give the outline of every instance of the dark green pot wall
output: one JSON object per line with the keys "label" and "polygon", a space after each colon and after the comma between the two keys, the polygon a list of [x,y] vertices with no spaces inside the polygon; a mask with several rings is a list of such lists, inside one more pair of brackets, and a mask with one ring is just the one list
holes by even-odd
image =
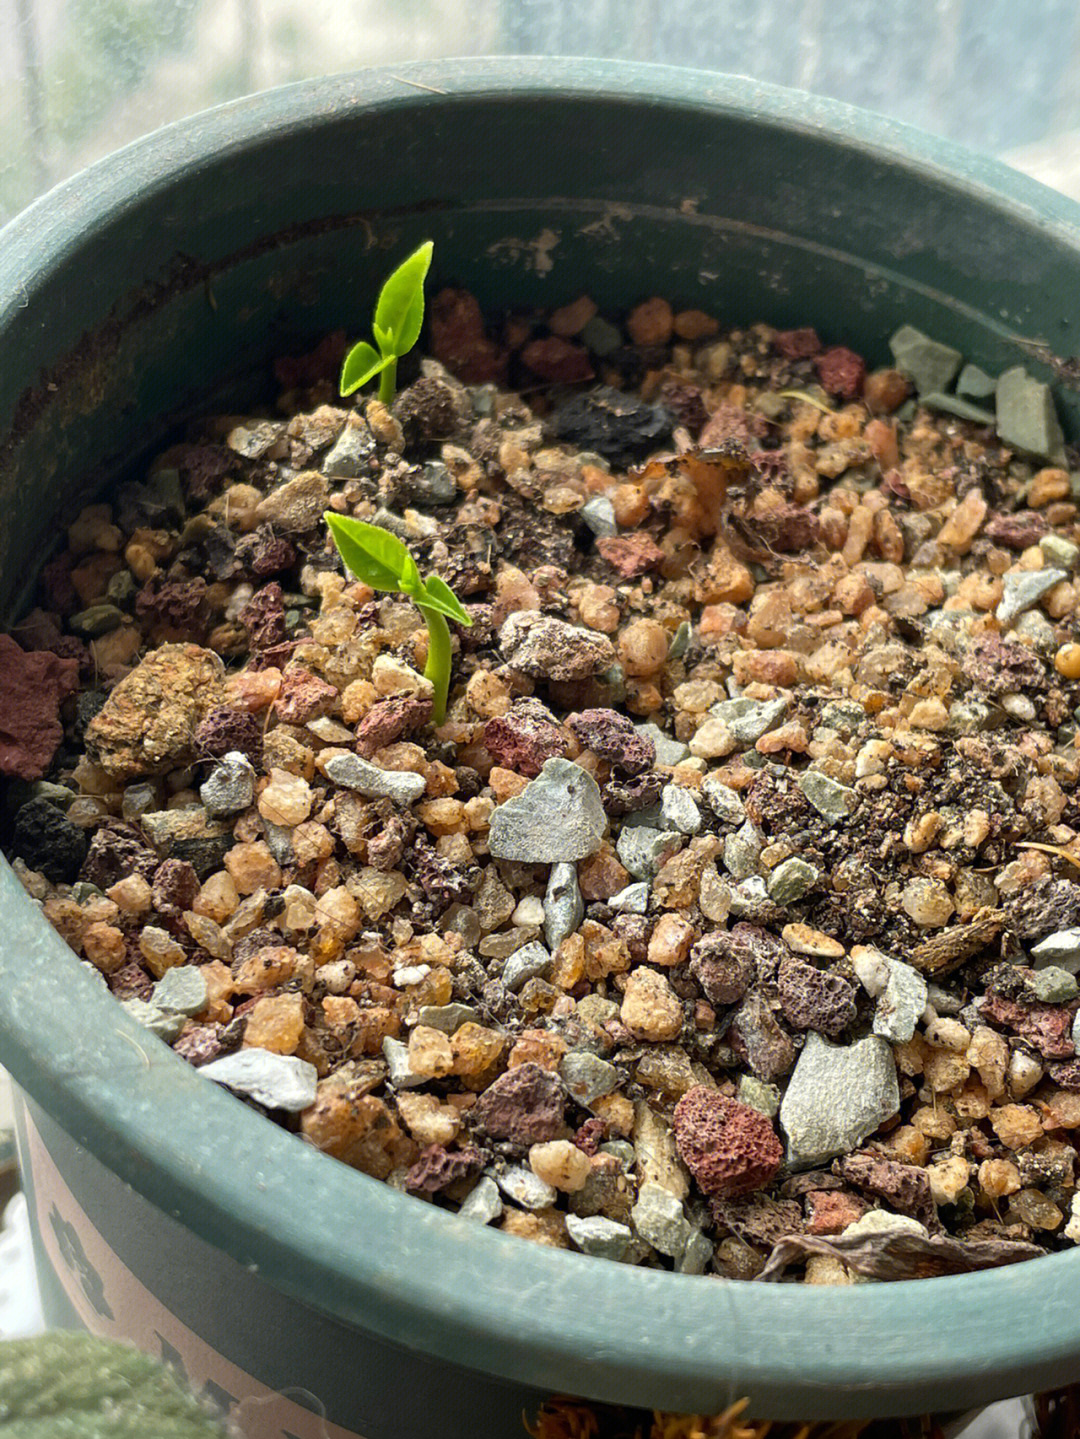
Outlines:
{"label": "dark green pot wall", "polygon": [[[1080,323],[1080,211],[1002,167],[842,106],[715,75],[583,61],[448,61],[301,84],[193,118],[124,150],[30,207],[0,237],[0,606],[10,614],[75,498],[137,463],[180,416],[210,401],[238,405],[265,393],[269,359],[339,326],[359,333],[390,263],[424,238],[436,240],[433,285],[466,285],[488,306],[553,304],[587,291],[612,312],[658,292],[731,321],[810,325],[884,363],[888,334],[905,319],[948,341],[992,371],[1020,362],[1057,385],[1068,435],[1080,434],[1080,396],[1062,382]],[[50,932],[5,866],[0,875],[5,942],[0,958],[0,1057],[41,1112],[142,1199],[140,1226],[160,1212],[295,1303],[291,1382],[304,1385],[316,1332],[337,1334],[347,1368],[350,1328],[450,1366],[462,1414],[486,1415],[491,1435],[510,1434],[491,1398],[502,1383],[659,1407],[714,1412],[742,1392],[767,1417],[885,1415],[965,1405],[1073,1378],[1080,1363],[1080,1254],[953,1280],[842,1289],[738,1285],[611,1265],[523,1244],[402,1197],[308,1149],[202,1079],[121,1013]],[[102,1209],[104,1179],[93,1163],[77,1168],[83,1209]],[[372,1427],[366,1439],[417,1439],[431,1430],[414,1418],[399,1428]],[[163,1289],[174,1228],[164,1222],[158,1242]]]}

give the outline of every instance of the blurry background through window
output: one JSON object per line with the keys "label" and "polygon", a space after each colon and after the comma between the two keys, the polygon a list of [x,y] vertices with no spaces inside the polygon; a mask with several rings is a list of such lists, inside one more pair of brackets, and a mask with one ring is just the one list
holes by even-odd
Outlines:
{"label": "blurry background through window", "polygon": [[913,0],[891,7],[874,0],[350,0],[15,0],[0,1],[0,222],[9,218],[44,189],[140,134],[202,108],[269,86],[336,71],[450,55],[527,53],[618,57],[727,71],[819,93],[876,110],[998,156],[1080,198],[1080,4],[1075,0]]}

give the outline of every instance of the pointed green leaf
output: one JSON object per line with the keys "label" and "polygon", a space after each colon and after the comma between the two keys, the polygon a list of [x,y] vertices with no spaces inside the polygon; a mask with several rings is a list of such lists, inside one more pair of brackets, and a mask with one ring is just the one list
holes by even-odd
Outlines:
{"label": "pointed green leaf", "polygon": [[415,597],[417,605],[422,608],[429,608],[467,627],[471,627],[473,621],[450,588],[438,575],[432,574],[424,582],[422,592]]}
{"label": "pointed green leaf", "polygon": [[381,357],[369,343],[361,341],[348,352],[343,365],[340,383],[340,393],[342,397],[348,396],[366,384],[388,366],[393,360],[393,356]]}
{"label": "pointed green leaf", "polygon": [[385,529],[350,517],[327,511],[324,516],[336,545],[349,572],[365,583],[379,590],[414,592],[420,588],[420,578],[415,561],[402,541]]}
{"label": "pointed green leaf", "polygon": [[419,318],[422,323],[423,307],[423,286],[431,261],[434,242],[428,241],[423,244],[396,269],[383,286],[378,301],[374,319],[375,324],[392,337],[394,353],[399,357],[411,348],[419,334],[419,323],[412,338],[408,343],[403,343],[416,317],[417,294],[419,294]]}
{"label": "pointed green leaf", "polygon": [[422,286],[415,292],[412,303],[398,335],[396,348],[399,355],[404,355],[413,348],[419,338],[424,316],[424,293]]}

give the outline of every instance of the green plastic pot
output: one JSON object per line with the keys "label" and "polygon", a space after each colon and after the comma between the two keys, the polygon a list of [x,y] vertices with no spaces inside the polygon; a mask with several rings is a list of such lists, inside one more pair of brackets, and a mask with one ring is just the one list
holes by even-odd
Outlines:
{"label": "green plastic pot", "polygon": [[[534,59],[445,62],[304,83],[225,106],[148,136],[47,195],[6,228],[0,241],[0,605],[10,618],[74,504],[139,465],[185,415],[267,395],[269,360],[341,327],[364,334],[377,286],[392,262],[428,236],[436,240],[433,283],[466,286],[491,308],[561,303],[588,291],[611,314],[657,292],[732,321],[811,326],[885,363],[887,337],[904,320],[952,343],[991,372],[1019,363],[1055,382],[1068,435],[1080,417],[1071,350],[1080,322],[1078,207],[992,162],[843,106],[716,75],[616,64]],[[182,1364],[191,1380],[239,1407],[251,1436],[469,1439],[520,1435],[520,1414],[551,1391],[649,1407],[712,1413],[748,1393],[754,1414],[778,1419],[892,1415],[966,1406],[1073,1379],[1080,1364],[1080,1254],[970,1276],[846,1289],[728,1283],[606,1263],[519,1242],[403,1196],[316,1153],[206,1081],[128,1019],[65,948],[5,867],[0,876],[5,942],[0,960],[0,1057],[28,1098],[19,1129],[48,1318],[134,1339]]]}

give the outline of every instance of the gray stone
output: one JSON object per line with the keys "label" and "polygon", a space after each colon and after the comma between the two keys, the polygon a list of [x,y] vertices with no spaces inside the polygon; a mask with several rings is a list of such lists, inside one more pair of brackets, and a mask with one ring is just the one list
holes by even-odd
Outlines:
{"label": "gray stone", "polygon": [[278,864],[285,867],[291,864],[294,857],[292,827],[276,824],[263,818],[264,837],[273,857]]}
{"label": "gray stone", "polygon": [[1047,560],[1054,565],[1068,570],[1074,567],[1080,554],[1080,546],[1060,534],[1052,533],[1042,537],[1039,541],[1039,546]]}
{"label": "gray stone", "polygon": [[769,904],[769,896],[764,879],[756,874],[732,887],[730,893],[730,914],[737,919],[755,913],[764,904]]}
{"label": "gray stone", "polygon": [[695,1229],[691,1233],[682,1254],[676,1265],[677,1272],[698,1275],[703,1274],[712,1258],[714,1250],[713,1242],[700,1230]]}
{"label": "gray stone", "polygon": [[1027,987],[1041,1003],[1050,1004],[1066,1003],[1075,997],[1080,989],[1075,975],[1057,966],[1049,965],[1044,968],[1035,971],[1028,982]]}
{"label": "gray stone", "polygon": [[582,341],[593,354],[602,358],[612,354],[624,344],[622,332],[614,325],[599,315],[595,315],[583,327],[580,337]]}
{"label": "gray stone", "polygon": [[258,1048],[248,1048],[222,1057],[202,1066],[198,1073],[236,1092],[251,1098],[267,1109],[299,1112],[315,1103],[318,1074],[313,1065],[292,1055],[282,1055]]}
{"label": "gray stone", "polygon": [[540,1210],[548,1208],[554,1204],[558,1196],[556,1189],[542,1180],[529,1168],[523,1165],[510,1165],[494,1172],[493,1176],[503,1194],[513,1202],[528,1210]]}
{"label": "gray stone", "polygon": [[566,1220],[567,1232],[572,1241],[583,1253],[599,1258],[615,1261],[622,1260],[626,1254],[632,1238],[632,1232],[629,1227],[599,1215],[583,1217],[568,1213]]}
{"label": "gray stone", "polygon": [[604,635],[536,611],[518,611],[507,617],[499,632],[499,647],[506,661],[513,669],[536,678],[561,681],[581,680],[601,674],[615,662],[616,654],[611,641]]}
{"label": "gray stone", "polygon": [[1037,968],[1054,965],[1073,973],[1080,971],[1080,927],[1073,927],[1051,933],[1030,948],[1030,956]]}
{"label": "gray stone", "polygon": [[475,1186],[460,1206],[459,1212],[461,1216],[483,1224],[488,1224],[502,1216],[504,1208],[497,1184],[490,1176],[482,1175]]}
{"label": "gray stone", "polygon": [[739,794],[714,774],[708,774],[703,780],[702,791],[705,801],[715,816],[723,823],[739,826],[746,818],[745,808]]}
{"label": "gray stone", "polygon": [[130,823],[139,822],[144,814],[154,811],[159,802],[156,786],[147,780],[126,787],[123,793],[121,809],[122,817]]}
{"label": "gray stone", "polygon": [[886,956],[888,975],[885,985],[879,996],[873,1020],[873,1033],[895,1043],[905,1043],[911,1040],[928,1003],[928,986],[924,977],[910,965]]}
{"label": "gray stone", "polygon": [[586,1050],[572,1050],[564,1056],[560,1065],[560,1074],[567,1089],[576,1101],[586,1107],[591,1106],[596,1099],[613,1092],[618,1083],[619,1074],[615,1066]]}
{"label": "gray stone", "polygon": [[725,838],[723,852],[723,862],[729,874],[737,881],[743,881],[756,875],[764,842],[764,835],[750,820],[746,820],[739,829]]}
{"label": "gray stone", "polygon": [[488,838],[489,851],[493,858],[513,860],[525,863],[568,863],[589,857],[597,852],[607,825],[598,787],[591,775],[579,766],[561,757],[546,760],[539,776],[529,782],[523,790],[497,807],[492,816]]}
{"label": "gray stone", "polygon": [[644,881],[638,881],[629,885],[608,899],[607,903],[609,908],[616,913],[643,914],[647,912],[649,896],[649,884]]}
{"label": "gray stone", "polygon": [[789,707],[789,699],[782,695],[771,701],[758,701],[742,697],[718,702],[710,708],[709,713],[721,719],[735,740],[741,743],[751,745],[781,722]]}
{"label": "gray stone", "polygon": [[580,517],[596,537],[612,536],[618,532],[613,503],[609,497],[602,495],[595,495],[586,502],[579,512]]}
{"label": "gray stone", "polygon": [[71,629],[77,634],[90,638],[101,636],[114,630],[120,625],[123,619],[123,613],[117,606],[109,603],[97,603],[71,616],[68,622]]}
{"label": "gray stone", "polygon": [[388,1066],[388,1081],[395,1089],[413,1088],[428,1082],[428,1076],[417,1074],[410,1069],[407,1044],[388,1036],[383,1039],[382,1052]]}
{"label": "gray stone", "polygon": [[774,868],[768,878],[767,887],[769,896],[777,905],[789,905],[804,897],[819,879],[819,873],[814,866],[796,856],[792,856]]}
{"label": "gray stone", "polygon": [[327,504],[329,488],[323,475],[315,471],[304,471],[284,483],[262,499],[256,507],[255,514],[258,521],[272,524],[277,531],[288,534],[303,534],[320,524]]}
{"label": "gray stone", "polygon": [[920,401],[930,409],[940,413],[946,413],[979,425],[994,426],[996,419],[994,411],[974,403],[957,395],[933,392],[920,396]]}
{"label": "gray stone", "polygon": [[255,770],[247,756],[237,751],[228,753],[214,765],[207,779],[200,788],[200,798],[210,816],[219,817],[238,813],[250,807],[254,800]]}
{"label": "gray stone", "polygon": [[777,1086],[751,1075],[742,1075],[738,1082],[736,1096],[738,1101],[751,1107],[771,1118],[775,1117],[778,1112],[780,1103],[780,1093]]}
{"label": "gray stone", "polygon": [[995,394],[997,386],[997,379],[972,363],[965,363],[961,369],[956,381],[956,393],[973,400],[991,400]]}
{"label": "gray stone", "polygon": [[833,1045],[814,1032],[809,1032],[780,1106],[780,1122],[787,1139],[787,1161],[795,1169],[814,1167],[851,1150],[899,1110],[900,1097],[896,1067],[890,1043],[875,1035],[845,1046]]}
{"label": "gray stone", "polygon": [[552,864],[543,902],[543,922],[545,939],[550,950],[554,951],[567,937],[578,929],[584,917],[584,902],[582,898],[575,865],[567,862]]}
{"label": "gray stone", "polygon": [[998,435],[1005,444],[1061,465],[1065,460],[1063,436],[1050,387],[1027,374],[1019,365],[1004,372],[998,382],[996,397]]}
{"label": "gray stone", "polygon": [[422,466],[418,475],[410,478],[417,503],[439,506],[453,503],[461,496],[454,478],[443,461],[429,461]]}
{"label": "gray stone", "polygon": [[645,826],[624,826],[618,837],[616,848],[618,858],[631,875],[640,880],[651,880],[659,869],[662,857],[673,844],[672,833]]}
{"label": "gray stone", "polygon": [[853,812],[857,802],[857,795],[853,789],[834,780],[819,771],[809,769],[799,774],[796,781],[809,803],[824,817],[833,821],[843,820]]}
{"label": "gray stone", "polygon": [[636,733],[653,741],[656,753],[655,764],[665,767],[672,767],[682,762],[690,756],[690,749],[688,744],[672,737],[652,722],[635,725]]}
{"label": "gray stone", "polygon": [[322,470],[327,477],[336,479],[355,478],[368,473],[369,467],[368,462],[376,452],[376,442],[364,419],[359,414],[352,414],[323,461]]}
{"label": "gray stone", "polygon": [[167,1043],[174,1041],[183,1029],[186,1019],[183,1014],[173,1011],[167,1012],[155,1004],[134,997],[121,1001],[121,1007],[141,1025]]}
{"label": "gray stone", "polygon": [[669,645],[668,658],[673,659],[682,657],[688,648],[692,635],[692,627],[689,621],[683,621],[678,626]]}
{"label": "gray stone", "polygon": [[466,1023],[480,1023],[480,1016],[477,1010],[470,1006],[458,1002],[439,1006],[422,1006],[417,1013],[417,1023],[424,1026],[437,1029],[447,1034],[453,1034]]}
{"label": "gray stone", "polygon": [[201,969],[194,965],[180,965],[169,969],[153,987],[152,1001],[159,1009],[189,1016],[197,1014],[206,1007],[208,999],[208,988],[206,979]]}
{"label": "gray stone", "polygon": [[820,714],[820,724],[834,730],[843,738],[850,738],[865,722],[867,717],[862,705],[850,700],[835,700],[823,705]]}
{"label": "gray stone", "polygon": [[75,798],[75,791],[66,786],[39,779],[30,786],[30,797],[34,799],[44,799],[61,810],[66,810]]}
{"label": "gray stone", "polygon": [[949,708],[949,728],[952,733],[965,735],[978,733],[990,726],[993,710],[990,704],[973,696],[967,696],[953,702]]}
{"label": "gray stone", "polygon": [[628,1173],[636,1161],[636,1152],[633,1145],[625,1140],[610,1140],[600,1145],[600,1152],[608,1153],[617,1158]]}
{"label": "gray stone", "polygon": [[636,1233],[656,1250],[677,1260],[682,1257],[691,1233],[691,1228],[679,1199],[666,1189],[654,1183],[642,1183],[637,1200],[630,1213]]}
{"label": "gray stone", "polygon": [[163,856],[186,860],[192,864],[201,880],[222,867],[225,853],[232,847],[233,840],[231,827],[209,817],[205,809],[201,806],[143,813],[140,821],[142,829],[151,843]]}
{"label": "gray stone", "polygon": [[696,835],[703,825],[700,810],[687,787],[670,783],[664,787],[661,796],[661,813],[664,826],[670,830],[674,830],[687,835]]}
{"label": "gray stone", "polygon": [[396,771],[386,770],[355,754],[343,753],[332,757],[325,765],[326,776],[334,783],[354,791],[367,798],[387,798],[396,804],[406,806],[418,800],[425,790],[426,782],[423,776],[409,771]]}
{"label": "gray stone", "polygon": [[538,942],[530,942],[513,952],[506,961],[501,980],[508,991],[518,993],[528,980],[536,977],[545,978],[552,964],[552,957],[548,950]]}
{"label": "gray stone", "polygon": [[1003,578],[1003,597],[994,613],[1000,624],[1007,624],[1039,601],[1043,595],[1057,584],[1069,577],[1066,570],[1055,568],[1045,568],[1037,571],[1025,571],[1008,573]]}
{"label": "gray stone", "polygon": [[1071,1031],[1071,1037],[1077,1054],[1080,1054],[1080,1011],[1075,1015]]}
{"label": "gray stone", "polygon": [[934,340],[912,326],[904,324],[890,338],[889,343],[896,365],[911,377],[919,395],[947,390],[963,361],[962,352]]}

